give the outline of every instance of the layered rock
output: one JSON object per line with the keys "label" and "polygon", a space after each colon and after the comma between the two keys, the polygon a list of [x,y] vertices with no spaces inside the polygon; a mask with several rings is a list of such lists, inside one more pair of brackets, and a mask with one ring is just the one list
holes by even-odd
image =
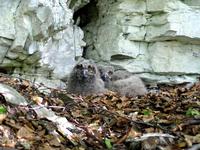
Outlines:
{"label": "layered rock", "polygon": [[75,63],[75,57],[82,56],[82,47],[86,44],[82,41],[83,35],[82,30],[77,26],[73,25],[73,12],[68,5],[74,6],[66,0],[14,0],[16,1],[10,0],[0,0],[1,4],[0,19],[0,68],[2,72],[9,73],[22,74],[26,78],[30,78],[37,79],[43,81],[49,77],[57,79],[61,79],[66,77],[69,73]]}
{"label": "layered rock", "polygon": [[138,73],[148,81],[179,83],[186,82],[194,82],[200,74],[200,29],[198,25],[200,24],[200,9],[198,0],[189,1],[185,0],[125,0],[115,1],[99,0],[96,6],[94,6],[98,12],[98,16],[94,16],[91,22],[84,27],[85,34],[85,39],[87,44],[86,57],[95,59],[98,61],[105,61],[123,68],[131,72]]}
{"label": "layered rock", "polygon": [[[81,56],[85,43],[82,41],[83,35],[87,44],[84,53],[85,57],[113,64],[113,65],[138,74],[148,81],[175,83],[190,82],[196,81],[196,77],[200,76],[200,66],[198,65],[200,61],[200,4],[199,0],[101,0],[28,0],[6,0],[8,1],[0,0],[1,4],[0,19],[0,72],[15,74],[50,85],[60,86],[60,79],[65,79],[69,74],[75,63],[75,58]],[[85,36],[80,28],[84,29]]]}

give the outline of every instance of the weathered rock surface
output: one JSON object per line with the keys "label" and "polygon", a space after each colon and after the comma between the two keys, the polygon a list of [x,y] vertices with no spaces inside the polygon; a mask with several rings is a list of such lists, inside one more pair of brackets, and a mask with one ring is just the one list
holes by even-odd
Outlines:
{"label": "weathered rock surface", "polygon": [[7,85],[3,84],[0,83],[0,94],[4,96],[5,100],[9,103],[16,105],[21,105],[25,106],[29,104],[28,103],[23,96],[22,96],[13,88]]}
{"label": "weathered rock surface", "polygon": [[[0,6],[1,11],[0,12],[0,68],[4,70],[7,74],[9,69],[16,74],[20,74],[27,75],[34,77],[49,77],[59,79],[61,79],[67,76],[75,63],[75,57],[82,56],[82,47],[86,44],[82,41],[83,35],[82,30],[77,26],[73,25],[73,12],[68,5],[67,0],[14,0],[16,1],[10,0],[0,0],[1,5]],[[73,4],[68,3],[73,7]]]}
{"label": "weathered rock surface", "polygon": [[167,82],[174,83],[189,82],[193,82],[197,80],[196,77],[200,76],[200,30],[199,26],[200,22],[200,4],[198,0],[139,0],[129,0],[113,1],[99,0],[96,6],[94,6],[98,12],[98,16],[94,16],[91,22],[84,27],[85,34],[85,38],[87,45],[86,56],[97,60],[110,63],[126,69],[131,72],[141,74],[139,75],[147,80],[145,81]]}
{"label": "weathered rock surface", "polygon": [[[44,83],[56,87],[65,87],[60,81],[60,79],[66,79],[75,64],[75,58],[82,56],[85,43],[87,43],[84,54],[87,58],[91,58],[101,62],[106,62],[138,74],[147,81],[178,83],[185,82],[192,82],[196,81],[196,77],[200,76],[200,68],[198,65],[200,61],[200,4],[199,0],[108,0],[31,0],[5,0],[0,0],[0,64],[0,72],[11,73],[15,75],[21,75],[25,78]],[[85,35],[81,29],[84,29]],[[83,41],[84,36],[85,42]]]}

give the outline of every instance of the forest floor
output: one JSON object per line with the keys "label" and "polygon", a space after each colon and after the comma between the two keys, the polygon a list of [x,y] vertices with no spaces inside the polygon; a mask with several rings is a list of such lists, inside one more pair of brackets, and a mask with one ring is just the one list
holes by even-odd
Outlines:
{"label": "forest floor", "polygon": [[[37,90],[37,86],[25,80],[12,78],[4,76],[0,76],[0,83],[8,85],[17,90],[21,95],[27,99],[30,105],[24,106],[17,106],[6,102],[2,93],[0,93],[0,148],[5,149],[20,149],[43,150],[101,150],[105,149],[128,150],[154,150],[158,149],[163,150],[180,150],[184,149],[193,150],[200,150],[200,82],[190,87],[178,86],[161,86],[158,92],[152,93],[136,98],[121,97],[115,93],[109,92],[106,94],[83,97],[68,94],[64,91],[56,89],[47,89],[52,92],[48,94],[41,93]],[[44,107],[54,112],[56,116],[65,118],[76,128],[64,130],[58,128],[57,124],[50,119],[39,116],[31,105],[36,105],[38,109]],[[63,129],[67,126],[62,125]]]}

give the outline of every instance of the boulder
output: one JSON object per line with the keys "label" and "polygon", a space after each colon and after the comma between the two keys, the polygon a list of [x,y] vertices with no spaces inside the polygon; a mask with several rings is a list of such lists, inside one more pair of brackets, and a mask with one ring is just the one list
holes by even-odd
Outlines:
{"label": "boulder", "polygon": [[0,83],[0,94],[3,95],[6,101],[6,102],[16,105],[20,105],[24,106],[28,105],[28,103],[23,96],[20,95],[22,94],[20,94],[13,88],[7,85],[3,84]]}

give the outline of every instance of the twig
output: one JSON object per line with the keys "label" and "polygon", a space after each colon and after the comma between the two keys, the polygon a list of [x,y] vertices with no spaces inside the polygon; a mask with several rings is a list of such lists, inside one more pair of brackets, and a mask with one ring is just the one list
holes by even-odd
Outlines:
{"label": "twig", "polygon": [[180,129],[181,129],[186,126],[193,125],[199,125],[200,123],[200,119],[191,119],[193,120],[189,120],[183,123],[182,123],[173,130],[174,132]]}
{"label": "twig", "polygon": [[169,134],[155,133],[149,133],[142,135],[140,138],[136,138],[135,141],[143,141],[149,138],[154,137],[160,137],[167,138],[171,138],[175,139],[175,136],[173,136]]}
{"label": "twig", "polygon": [[29,108],[29,109],[33,109],[34,110],[39,109],[44,107],[48,108],[52,108],[63,109],[64,112],[65,108],[66,107],[58,106],[50,106],[40,105],[38,106],[37,106],[33,108]]}

